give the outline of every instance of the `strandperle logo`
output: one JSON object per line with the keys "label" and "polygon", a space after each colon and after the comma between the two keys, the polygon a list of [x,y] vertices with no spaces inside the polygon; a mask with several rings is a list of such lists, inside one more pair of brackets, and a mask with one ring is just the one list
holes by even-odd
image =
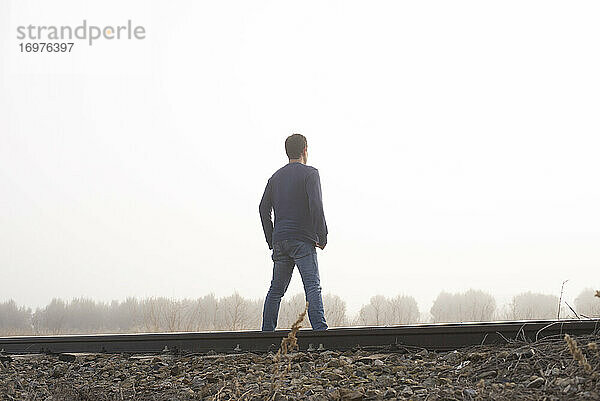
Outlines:
{"label": "strandperle logo", "polygon": [[17,38],[20,40],[47,40],[51,41],[60,40],[74,40],[72,39],[86,40],[90,46],[97,40],[121,40],[125,39],[130,40],[136,39],[141,40],[145,39],[146,33],[144,26],[133,26],[132,21],[128,20],[126,25],[109,25],[103,26],[91,25],[84,19],[82,24],[74,27],[69,25],[63,26],[43,26],[37,25],[17,26]]}

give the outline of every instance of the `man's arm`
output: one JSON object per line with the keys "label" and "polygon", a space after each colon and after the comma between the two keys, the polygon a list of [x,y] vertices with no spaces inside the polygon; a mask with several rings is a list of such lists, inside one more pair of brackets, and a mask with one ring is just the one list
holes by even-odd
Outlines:
{"label": "man's arm", "polygon": [[268,181],[259,206],[259,212],[265,236],[269,249],[273,249],[272,243],[273,223],[271,217],[272,204],[271,197],[271,190],[270,181]]}
{"label": "man's arm", "polygon": [[313,226],[316,231],[318,239],[318,244],[323,249],[327,243],[327,236],[328,232],[323,209],[321,187],[318,170],[316,170],[308,176],[306,189],[308,194],[309,210]]}

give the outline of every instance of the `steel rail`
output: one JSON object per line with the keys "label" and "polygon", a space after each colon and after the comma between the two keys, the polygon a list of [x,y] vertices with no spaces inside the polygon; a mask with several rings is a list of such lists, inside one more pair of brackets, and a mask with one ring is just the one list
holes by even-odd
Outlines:
{"label": "steel rail", "polygon": [[[299,350],[336,350],[343,351],[357,348],[398,350],[420,348],[437,351],[446,351],[474,345],[493,344],[512,342],[531,342],[550,337],[561,337],[565,334],[576,335],[598,335],[600,331],[600,319],[585,320],[477,322],[472,323],[423,324],[379,327],[358,327],[336,328],[325,331],[300,330],[297,335]],[[225,352],[263,352],[277,349],[283,337],[288,336],[289,330],[279,330],[274,332],[247,331],[225,332],[188,332],[166,333],[109,334],[42,336],[22,336],[0,337],[0,350],[8,354],[41,353],[157,353],[165,351],[190,353]]]}

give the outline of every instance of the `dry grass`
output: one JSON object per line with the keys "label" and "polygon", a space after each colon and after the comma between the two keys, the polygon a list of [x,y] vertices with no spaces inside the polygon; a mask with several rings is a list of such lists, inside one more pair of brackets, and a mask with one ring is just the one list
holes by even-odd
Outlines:
{"label": "dry grass", "polygon": [[282,378],[291,370],[291,360],[288,358],[285,368],[283,366],[280,362],[286,357],[289,352],[297,349],[298,347],[296,334],[302,326],[302,323],[306,316],[309,304],[310,303],[306,302],[304,311],[300,313],[297,320],[293,324],[287,337],[283,338],[279,349],[274,358],[275,365],[274,366],[274,373],[272,384],[272,393],[271,400],[275,400],[278,393],[278,390],[281,386]]}
{"label": "dry grass", "polygon": [[290,351],[292,351],[298,348],[296,335],[299,330],[302,326],[302,323],[305,318],[308,308],[309,303],[306,301],[304,312],[300,313],[297,320],[293,324],[290,332],[287,337],[283,338],[280,347],[276,356],[277,361],[284,355],[285,355]]}
{"label": "dry grass", "polygon": [[[598,372],[594,372],[594,370],[581,350],[578,345],[575,339],[571,338],[567,333],[564,338],[567,344],[569,351],[575,360],[583,367],[586,372],[593,374],[593,377],[598,377]],[[598,352],[598,347],[595,342],[591,342],[587,344],[587,348],[591,351]],[[596,290],[595,297],[600,297],[600,290]]]}
{"label": "dry grass", "polygon": [[564,338],[568,346],[570,352],[574,359],[578,361],[579,365],[583,367],[586,372],[591,372],[593,371],[592,367],[587,360],[585,356],[577,344],[576,340],[572,338],[566,333]]}

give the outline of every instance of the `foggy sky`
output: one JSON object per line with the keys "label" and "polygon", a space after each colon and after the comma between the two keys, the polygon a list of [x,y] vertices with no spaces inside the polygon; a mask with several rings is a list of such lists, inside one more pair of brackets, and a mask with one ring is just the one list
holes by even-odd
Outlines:
{"label": "foggy sky", "polygon": [[[440,291],[460,291],[473,287],[493,293],[501,304],[519,292],[531,290],[558,295],[562,281],[567,279],[566,300],[574,299],[584,287],[600,287],[600,202],[599,171],[600,54],[598,50],[600,6],[595,2],[520,1],[390,2],[329,1],[325,2],[254,1],[104,2],[10,0],[0,2],[0,299],[32,306],[46,305],[52,297],[88,297],[100,300],[123,299],[127,296],[198,297],[213,291],[218,297],[237,291],[245,297],[265,297],[273,267],[258,217],[258,202],[270,174],[287,162],[282,142],[294,131],[308,136],[309,160],[321,173],[325,213],[330,233],[326,250],[318,253],[323,290],[342,296],[352,314],[374,294],[415,296],[423,313]],[[78,43],[70,54],[20,54],[15,30],[18,25],[78,25],[84,18],[97,25],[118,25],[130,19],[146,28],[146,40]],[[289,295],[302,291],[300,276],[295,273]]]}

